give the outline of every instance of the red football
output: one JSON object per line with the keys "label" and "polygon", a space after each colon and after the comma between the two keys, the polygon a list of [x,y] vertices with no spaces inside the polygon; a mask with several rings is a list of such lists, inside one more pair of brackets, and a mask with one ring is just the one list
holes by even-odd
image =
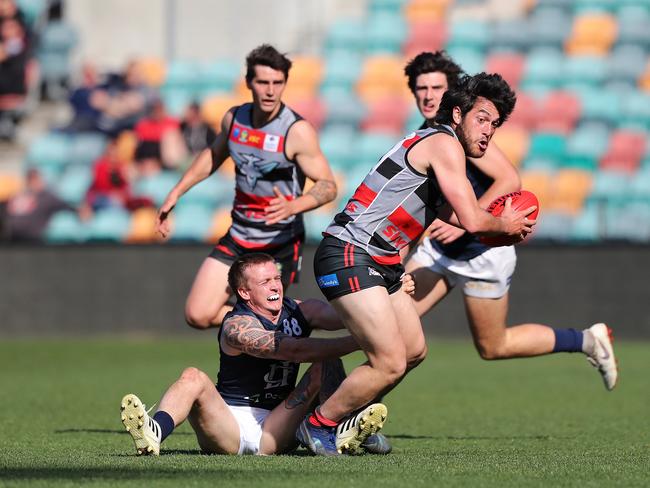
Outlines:
{"label": "red football", "polygon": [[[512,197],[512,206],[513,210],[521,210],[526,209],[532,206],[538,206],[527,218],[532,219],[536,219],[539,212],[539,203],[537,197],[531,192],[525,190],[521,190],[500,196],[491,203],[486,210],[495,216],[499,216],[503,211],[506,199]],[[483,236],[478,239],[483,243],[493,247],[511,245],[521,242],[514,236],[507,236]]]}

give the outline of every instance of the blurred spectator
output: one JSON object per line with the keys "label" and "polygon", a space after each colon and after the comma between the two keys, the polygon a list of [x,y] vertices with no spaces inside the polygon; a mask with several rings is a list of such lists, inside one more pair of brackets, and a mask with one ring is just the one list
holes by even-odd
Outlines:
{"label": "blurred spectator", "polygon": [[94,107],[91,102],[92,95],[96,91],[102,89],[100,82],[100,78],[96,68],[92,63],[85,63],[82,67],[82,80],[81,85],[74,89],[70,95],[69,100],[73,113],[73,117],[71,121],[63,130],[74,132],[91,131],[99,130],[99,119],[101,115],[101,111]]}
{"label": "blurred spectator", "polygon": [[24,28],[16,19],[5,19],[0,24],[0,137],[7,138],[12,138],[15,126],[19,118],[15,109],[23,104],[27,92],[27,84],[26,80],[28,57],[27,41]]}
{"label": "blurred spectator", "polygon": [[25,189],[18,193],[7,202],[6,211],[6,231],[10,241],[19,242],[42,242],[45,229],[52,215],[61,210],[76,210],[49,190],[44,179],[38,170],[32,168],[27,171]]}
{"label": "blurred spectator", "polygon": [[128,162],[123,160],[119,156],[118,146],[115,140],[111,140],[108,145],[103,155],[94,163],[92,183],[86,194],[85,204],[91,212],[110,207],[118,207],[133,210],[145,206],[153,206],[153,202],[145,198],[132,197],[131,184],[132,176],[128,169]]}
{"label": "blurred spectator", "polygon": [[180,125],[181,130],[186,147],[192,156],[196,155],[204,149],[212,145],[216,137],[216,133],[210,125],[205,122],[201,114],[198,102],[193,102],[187,108]]}
{"label": "blurred spectator", "polygon": [[150,174],[156,172],[162,168],[176,168],[188,154],[181,134],[179,120],[167,114],[164,103],[161,99],[156,99],[153,103],[149,114],[137,123],[134,130],[137,138],[138,144],[135,155],[136,161],[142,174]]}
{"label": "blurred spectator", "polygon": [[124,75],[110,75],[107,84],[92,92],[90,99],[90,105],[100,113],[98,120],[98,128],[103,132],[113,136],[126,129],[133,129],[138,120],[147,114],[155,95],[151,88],[144,83],[138,65],[132,61],[127,65]]}
{"label": "blurred spectator", "polygon": [[29,35],[29,27],[22,11],[18,7],[15,0],[0,0],[0,24],[7,20],[13,20],[18,22],[22,27],[25,32]]}

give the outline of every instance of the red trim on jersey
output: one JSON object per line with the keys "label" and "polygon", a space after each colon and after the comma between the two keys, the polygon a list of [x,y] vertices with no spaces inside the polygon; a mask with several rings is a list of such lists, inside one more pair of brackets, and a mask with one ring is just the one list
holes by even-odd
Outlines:
{"label": "red trim on jersey", "polygon": [[421,137],[417,135],[412,136],[414,137],[405,140],[402,144],[403,147],[408,148],[411,146],[420,139],[421,139]]}
{"label": "red trim on jersey", "polygon": [[[294,250],[293,261],[295,262],[299,260],[300,241],[296,241],[295,243],[294,241]],[[292,277],[293,275],[295,273],[292,273]]]}
{"label": "red trim on jersey", "polygon": [[[265,209],[273,199],[277,198],[277,196],[264,196],[242,192],[238,189],[235,190],[235,200],[234,202],[235,206],[245,206],[249,209]],[[286,200],[294,200],[294,195],[283,195]]]}
{"label": "red trim on jersey", "polygon": [[226,246],[222,245],[218,244],[220,245],[216,245],[215,248],[224,253],[230,256],[234,256],[234,253],[229,249]]}
{"label": "red trim on jersey", "polygon": [[231,238],[239,245],[247,249],[258,249],[256,250],[265,249],[271,249],[278,246],[268,246],[268,244],[262,244],[246,241],[238,238],[231,234]]}
{"label": "red trim on jersey", "polygon": [[295,271],[292,271],[290,275],[289,282],[289,284],[293,284],[295,279],[295,275],[296,275]]}
{"label": "red trim on jersey", "polygon": [[401,207],[399,207],[388,216],[388,220],[396,226],[405,234],[409,237],[410,240],[414,240],[418,238],[424,230],[423,226],[405,210]]}
{"label": "red trim on jersey", "polygon": [[263,131],[246,127],[236,123],[234,123],[231,129],[229,138],[232,142],[252,147],[271,152],[282,153],[284,150],[284,141],[285,137],[274,134],[270,134]]}
{"label": "red trim on jersey", "polygon": [[360,287],[359,283],[358,278],[359,277],[356,276],[348,278],[351,291],[354,292],[360,291]]}
{"label": "red trim on jersey", "polygon": [[398,264],[402,261],[398,253],[397,255],[389,256],[375,256],[371,255],[372,259],[379,264],[384,265],[391,265]]}
{"label": "red trim on jersey", "polygon": [[372,190],[366,185],[363,182],[357,189],[353,195],[352,199],[356,200],[366,207],[368,208],[377,195],[377,193]]}
{"label": "red trim on jersey", "polygon": [[348,267],[354,266],[354,247],[352,244],[348,243],[344,246],[344,264],[347,268]]}

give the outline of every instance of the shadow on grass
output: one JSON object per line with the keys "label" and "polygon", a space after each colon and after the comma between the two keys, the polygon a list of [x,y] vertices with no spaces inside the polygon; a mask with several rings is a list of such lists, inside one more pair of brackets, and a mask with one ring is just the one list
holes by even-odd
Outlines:
{"label": "shadow on grass", "polygon": [[[86,429],[59,429],[54,431],[55,434],[80,433],[92,433],[115,434],[122,434],[127,435],[126,431],[122,429],[115,430],[109,429],[95,429],[90,428]],[[187,432],[174,432],[174,436],[179,436],[194,435]]]}
{"label": "shadow on grass", "polygon": [[[11,468],[3,469],[0,473],[0,480],[18,480],[22,481],[37,480],[67,480],[75,482],[94,480],[129,481],[136,481],[141,480],[146,483],[142,486],[151,486],[152,480],[161,479],[167,480],[182,474],[183,470],[179,470],[177,466],[173,467],[166,467],[156,466],[155,471],[149,466],[132,467],[127,469],[123,466],[117,466],[112,468],[49,467]],[[241,477],[241,469],[220,466],[208,471],[214,471],[219,473],[220,478],[234,481]]]}
{"label": "shadow on grass", "polygon": [[405,434],[393,434],[387,437],[390,439],[408,439],[412,440],[423,439],[446,440],[457,440],[461,441],[470,440],[539,440],[562,439],[571,439],[574,437],[568,436],[531,435],[519,436],[473,436],[469,435],[465,436],[455,436],[451,435],[443,436],[420,436]]}

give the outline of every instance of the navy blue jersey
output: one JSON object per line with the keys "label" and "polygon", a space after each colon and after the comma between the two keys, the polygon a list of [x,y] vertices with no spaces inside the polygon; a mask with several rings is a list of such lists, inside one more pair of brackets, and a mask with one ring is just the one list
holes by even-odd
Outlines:
{"label": "navy blue jersey", "polygon": [[[451,259],[462,261],[467,261],[482,254],[491,248],[480,242],[477,236],[467,232],[451,243],[446,245],[439,242],[434,239],[430,239],[433,248],[442,254]],[[494,180],[483,172],[469,160],[466,160],[466,175],[471,184],[477,199],[483,195],[491,185]],[[419,129],[428,127],[426,120]]]}
{"label": "navy blue jersey", "polygon": [[[226,354],[222,349],[220,344],[220,367],[217,380],[217,389],[228,405],[237,406],[250,406],[271,410],[283,401],[295,387],[300,364],[295,362],[260,358],[245,354],[234,356]],[[294,300],[284,297],[281,315],[276,325],[267,319],[256,314],[245,304],[238,300],[233,310],[225,316],[224,321],[234,315],[249,315],[257,318],[265,329],[271,331],[278,331],[293,337],[308,337],[311,332],[311,328]]]}

